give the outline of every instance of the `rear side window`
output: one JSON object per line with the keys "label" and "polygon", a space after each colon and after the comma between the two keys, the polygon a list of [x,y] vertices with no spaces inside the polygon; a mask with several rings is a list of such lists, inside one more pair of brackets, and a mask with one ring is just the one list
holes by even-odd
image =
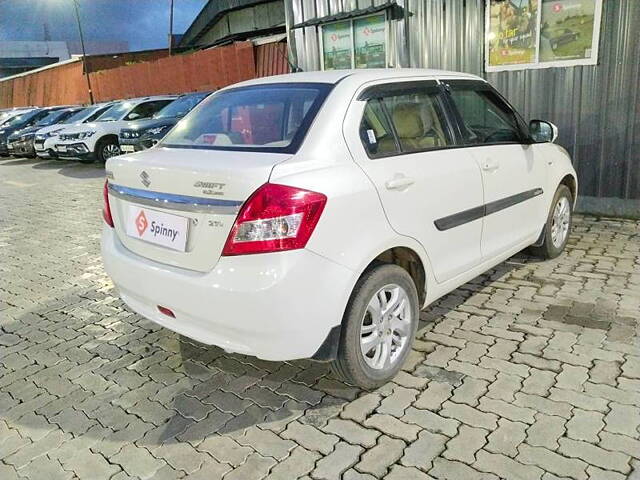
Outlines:
{"label": "rear side window", "polygon": [[377,157],[395,154],[399,153],[399,148],[392,130],[382,103],[381,99],[368,100],[360,127],[360,137],[370,157]]}
{"label": "rear side window", "polygon": [[332,87],[328,84],[306,83],[285,83],[236,88],[214,94],[202,102],[200,106],[185,116],[165,138],[162,143],[164,147],[195,148],[283,153],[292,153],[296,151],[321,105]]}
{"label": "rear side window", "polygon": [[423,88],[417,87],[411,90],[391,92],[368,100],[360,127],[360,135],[364,146],[370,157],[379,157],[402,153],[412,153],[445,147],[452,144],[452,140],[446,127],[444,117],[438,101],[439,92],[437,88]]}
{"label": "rear side window", "polygon": [[507,105],[490,88],[478,88],[462,86],[458,87],[454,86],[450,91],[451,98],[461,117],[460,125],[462,140],[464,145],[507,143],[521,142],[521,134],[517,119],[513,110]]}

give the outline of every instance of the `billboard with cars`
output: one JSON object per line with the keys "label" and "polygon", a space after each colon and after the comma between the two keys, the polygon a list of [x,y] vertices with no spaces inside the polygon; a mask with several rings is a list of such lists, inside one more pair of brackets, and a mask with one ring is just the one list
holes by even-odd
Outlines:
{"label": "billboard with cars", "polygon": [[485,49],[486,55],[486,71],[514,70],[532,68],[596,64],[597,58],[602,0],[487,0]]}

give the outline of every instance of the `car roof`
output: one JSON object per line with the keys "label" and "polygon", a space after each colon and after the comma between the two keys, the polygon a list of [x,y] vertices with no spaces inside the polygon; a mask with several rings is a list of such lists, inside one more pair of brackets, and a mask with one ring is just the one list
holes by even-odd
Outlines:
{"label": "car roof", "polygon": [[231,87],[257,85],[271,83],[326,83],[335,84],[347,77],[359,80],[363,83],[375,80],[390,79],[405,79],[409,77],[461,78],[484,81],[481,77],[467,73],[433,69],[407,68],[390,68],[388,69],[362,69],[340,70],[302,72],[258,78],[246,81],[234,85]]}

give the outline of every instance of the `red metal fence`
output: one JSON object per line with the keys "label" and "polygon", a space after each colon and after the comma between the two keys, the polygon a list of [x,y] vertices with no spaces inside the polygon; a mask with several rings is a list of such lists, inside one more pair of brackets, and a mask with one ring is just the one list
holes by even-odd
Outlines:
{"label": "red metal fence", "polygon": [[88,97],[86,81],[82,74],[83,70],[81,61],[64,64],[58,67],[0,82],[0,108],[37,105],[42,106],[61,104],[79,104],[88,102]]}
{"label": "red metal fence", "polygon": [[[264,75],[288,72],[285,57],[277,57],[274,48],[282,49],[281,44],[269,44],[256,47],[250,42],[239,42],[231,45],[122,66],[89,74],[95,102],[158,94],[166,94],[217,89],[230,84]],[[82,63],[78,61],[0,82],[0,108],[30,105],[45,106],[67,104],[83,104],[89,102],[86,81],[82,73]],[[256,65],[256,54],[260,60],[258,69]]]}
{"label": "red metal fence", "polygon": [[290,72],[290,67],[287,58],[287,44],[283,42],[277,43],[269,43],[257,46],[255,47],[256,65],[256,76],[260,77],[288,73]]}

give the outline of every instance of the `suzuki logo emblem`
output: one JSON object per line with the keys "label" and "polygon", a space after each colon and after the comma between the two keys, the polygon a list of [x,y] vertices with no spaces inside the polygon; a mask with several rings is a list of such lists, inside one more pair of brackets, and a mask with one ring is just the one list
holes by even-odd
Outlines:
{"label": "suzuki logo emblem", "polygon": [[149,187],[151,183],[150,178],[150,177],[146,171],[142,171],[140,174],[140,177],[142,182],[145,187]]}
{"label": "suzuki logo emblem", "polygon": [[148,226],[148,222],[146,216],[142,210],[141,210],[137,217],[136,218],[135,222],[137,230],[139,234],[139,236],[142,236]]}

